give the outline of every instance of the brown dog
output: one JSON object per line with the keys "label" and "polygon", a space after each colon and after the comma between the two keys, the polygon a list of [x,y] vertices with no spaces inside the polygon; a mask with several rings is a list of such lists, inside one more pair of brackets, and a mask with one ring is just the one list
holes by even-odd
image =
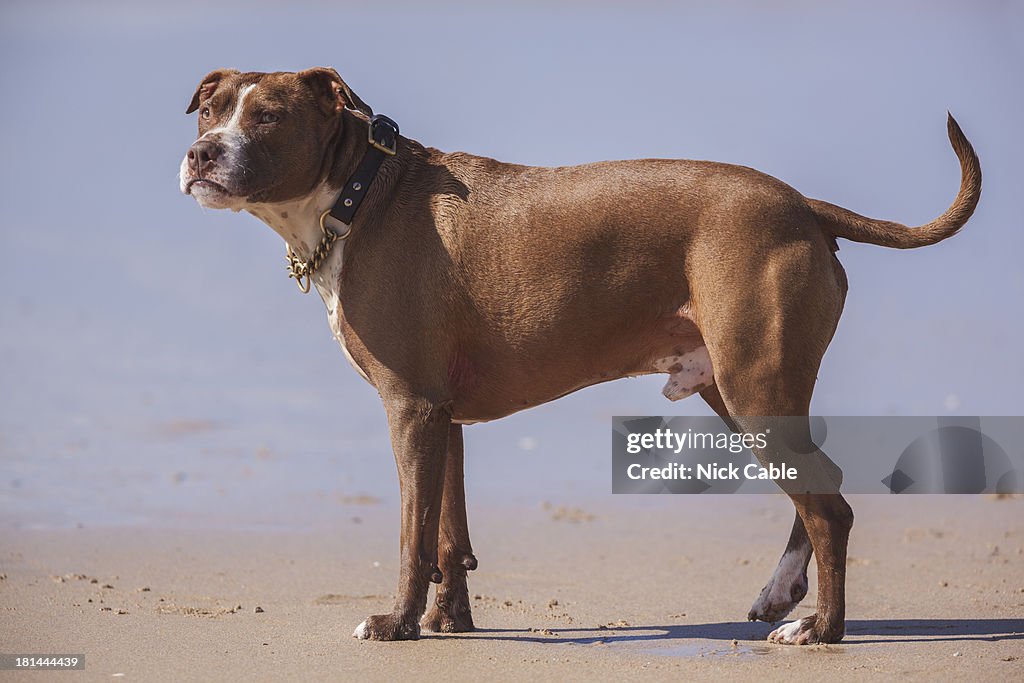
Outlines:
{"label": "brown dog", "polygon": [[[401,570],[394,612],[370,617],[355,630],[359,638],[389,640],[418,638],[430,580],[439,583],[434,604],[422,623],[434,631],[455,632],[473,629],[465,574],[476,567],[468,532],[464,499],[462,425],[499,418],[599,382],[652,373],[668,373],[665,395],[674,401],[696,392],[737,430],[757,431],[755,416],[807,416],[819,364],[839,320],[847,290],[846,274],[835,255],[837,237],[897,248],[927,246],[955,234],[969,219],[980,197],[981,175],[977,155],[951,116],[949,137],[962,167],[961,190],[943,216],[919,228],[870,219],[823,201],[809,199],[772,177],[744,167],[702,161],[636,160],[560,168],[525,167],[462,153],[444,153],[399,135],[376,137],[371,111],[331,68],[292,73],[211,72],[198,86],[187,112],[199,111],[199,137],[181,164],[181,189],[207,207],[249,211],[280,233],[293,253],[293,275],[316,286],[327,306],[330,325],[353,367],[379,391],[386,410],[402,489]],[[838,642],[844,634],[846,548],[854,514],[839,492],[841,475],[820,451],[814,452],[833,480],[831,496],[788,490],[797,512],[789,542],[777,569],[750,611],[749,618],[775,622],[786,616],[807,593],[806,570],[812,554],[816,555],[819,582],[816,614],[774,630],[769,640],[794,644]],[[381,166],[369,182],[359,182],[358,165],[375,153]],[[755,453],[762,463],[780,462],[782,452],[770,447]],[[348,224],[333,217],[341,205],[360,212]],[[360,193],[354,206],[343,192]]]}

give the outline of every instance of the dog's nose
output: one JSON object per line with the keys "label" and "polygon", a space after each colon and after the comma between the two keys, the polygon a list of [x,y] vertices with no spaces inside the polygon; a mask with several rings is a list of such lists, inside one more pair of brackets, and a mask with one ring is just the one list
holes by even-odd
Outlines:
{"label": "dog's nose", "polygon": [[191,170],[198,175],[200,175],[211,168],[219,156],[221,151],[219,145],[213,141],[201,140],[194,143],[189,150],[187,154],[188,163]]}

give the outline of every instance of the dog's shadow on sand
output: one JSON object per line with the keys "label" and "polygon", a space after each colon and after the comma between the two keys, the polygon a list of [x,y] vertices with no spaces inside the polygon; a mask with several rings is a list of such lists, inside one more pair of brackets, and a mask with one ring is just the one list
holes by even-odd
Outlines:
{"label": "dog's shadow on sand", "polygon": [[[550,635],[540,635],[536,631],[516,629],[478,629],[465,637],[476,639],[584,644],[605,643],[636,643],[681,640],[763,641],[773,627],[766,624],[747,622],[723,622],[686,625],[640,626],[597,628],[573,628],[557,629]],[[847,644],[965,641],[981,641],[1024,640],[1024,619],[889,619],[885,620],[850,620],[846,621]]]}

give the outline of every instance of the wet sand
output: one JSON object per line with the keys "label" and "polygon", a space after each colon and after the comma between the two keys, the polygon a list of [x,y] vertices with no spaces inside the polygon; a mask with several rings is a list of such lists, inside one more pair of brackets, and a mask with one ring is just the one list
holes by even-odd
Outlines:
{"label": "wet sand", "polygon": [[[389,610],[397,574],[397,509],[368,500],[347,501],[337,525],[308,532],[118,526],[70,529],[3,529],[0,533],[0,652],[84,652],[88,679],[185,680],[397,680],[490,680],[705,677],[768,680],[819,675],[846,681],[883,673],[920,680],[1020,678],[1024,663],[1024,498],[866,496],[852,499],[857,515],[849,562],[848,636],[841,645],[796,648],[765,643],[769,625],[743,621],[748,608],[775,565],[788,533],[792,509],[782,496],[608,498],[552,501],[545,504],[471,509],[471,523],[480,569],[469,575],[477,632],[461,635],[428,634],[416,643],[362,643],[349,635],[366,615]],[[815,587],[812,570],[810,595],[792,616],[811,614]]]}

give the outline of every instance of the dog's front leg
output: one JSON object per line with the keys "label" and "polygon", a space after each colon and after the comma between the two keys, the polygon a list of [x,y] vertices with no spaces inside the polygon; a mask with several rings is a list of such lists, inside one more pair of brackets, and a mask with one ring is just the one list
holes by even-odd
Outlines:
{"label": "dog's front leg", "polygon": [[434,604],[421,622],[424,627],[435,632],[465,632],[474,630],[467,584],[467,571],[477,568],[477,560],[473,554],[469,536],[465,498],[462,425],[452,424],[450,432],[445,470],[439,540],[439,561],[444,580],[437,586]]}
{"label": "dog's front leg", "polygon": [[403,398],[386,402],[390,432],[398,470],[402,504],[400,576],[395,606],[390,614],[371,616],[356,628],[354,637],[384,641],[418,639],[420,632],[419,621],[425,610],[429,582],[441,582],[442,576],[438,566],[438,532],[446,453],[451,422],[449,404],[420,399]]}

